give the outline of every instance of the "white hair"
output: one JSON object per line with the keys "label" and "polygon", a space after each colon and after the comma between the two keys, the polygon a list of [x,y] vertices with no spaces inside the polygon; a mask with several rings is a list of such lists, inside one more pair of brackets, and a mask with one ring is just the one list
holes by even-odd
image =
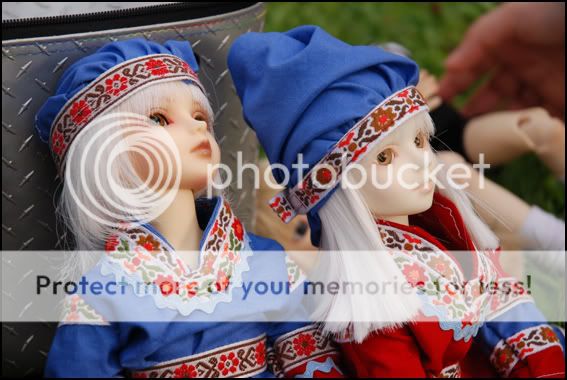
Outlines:
{"label": "white hair", "polygon": [[[379,284],[399,284],[406,283],[405,277],[392,257],[381,238],[373,216],[360,191],[356,189],[339,185],[335,192],[318,213],[322,226],[319,262],[310,276],[314,281],[367,284],[379,280]],[[398,291],[384,292],[378,295],[350,294],[339,292],[335,295],[323,295],[318,299],[313,318],[318,321],[325,321],[321,329],[327,333],[331,333],[340,338],[345,333],[359,343],[372,331],[396,328],[415,317],[421,304],[415,291],[406,293]],[[439,192],[454,202],[462,216],[477,249],[497,248],[498,240],[494,234],[475,212],[467,196],[461,191],[452,188],[443,180],[447,177],[443,173],[439,177],[439,181],[446,189]],[[425,125],[413,124],[432,136],[434,129],[433,122],[428,114],[424,114]],[[392,132],[394,136],[399,129]]]}
{"label": "white hair", "polygon": [[[61,276],[65,279],[73,279],[85,273],[99,261],[106,240],[116,230],[113,226],[125,220],[130,220],[137,215],[136,210],[129,210],[115,189],[137,189],[144,185],[127,154],[121,154],[114,157],[107,153],[113,148],[104,144],[105,139],[124,135],[119,131],[128,121],[119,117],[119,121],[110,128],[104,128],[103,135],[94,136],[101,132],[96,119],[80,132],[81,138],[76,138],[72,147],[78,156],[66,162],[66,176],[72,183],[64,181],[57,209],[57,213],[67,230],[72,236],[72,248],[81,251],[99,251],[99,253],[75,252],[67,257],[61,271]],[[99,120],[105,115],[116,113],[132,113],[148,117],[151,110],[161,106],[168,100],[185,91],[196,101],[203,106],[212,127],[214,116],[210,105],[205,95],[197,86],[180,81],[162,82],[141,90],[97,118]],[[92,215],[109,220],[109,224],[98,221]],[[88,154],[101,153],[95,161]],[[106,175],[107,167],[111,167],[110,178]],[[108,210],[118,214],[114,217],[109,216]],[[89,174],[78,180],[85,171]],[[79,162],[81,158],[85,159],[83,163]],[[94,171],[98,166],[98,172]],[[100,207],[95,207],[97,203]]]}

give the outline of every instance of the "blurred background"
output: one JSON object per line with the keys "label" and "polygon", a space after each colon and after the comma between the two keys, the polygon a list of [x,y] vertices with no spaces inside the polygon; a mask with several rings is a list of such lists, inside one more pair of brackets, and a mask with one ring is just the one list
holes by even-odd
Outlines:
{"label": "blurred background", "polygon": [[[322,27],[333,35],[351,44],[371,44],[389,42],[397,42],[409,49],[414,60],[423,68],[440,78],[443,74],[445,58],[458,44],[471,23],[481,15],[495,8],[499,4],[495,2],[469,3],[447,3],[432,2],[428,3],[267,3],[265,31],[284,31],[303,24],[314,24]],[[504,166],[492,168],[487,176],[507,188],[530,204],[537,205],[563,219],[565,218],[565,196],[564,185],[553,177],[547,168],[533,155],[526,155]],[[454,100],[457,108],[475,88]]]}

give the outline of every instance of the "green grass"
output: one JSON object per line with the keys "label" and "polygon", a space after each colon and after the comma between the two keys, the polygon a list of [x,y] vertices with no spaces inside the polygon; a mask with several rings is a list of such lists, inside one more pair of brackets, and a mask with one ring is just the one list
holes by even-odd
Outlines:
{"label": "green grass", "polygon": [[[445,58],[459,42],[471,23],[481,15],[494,8],[498,3],[434,3],[268,3],[267,8],[265,31],[284,31],[300,25],[309,24],[319,25],[333,35],[351,44],[368,44],[392,41],[400,43],[411,51],[413,59],[423,67],[438,76],[443,75],[443,63]],[[494,169],[489,173],[489,177],[509,189],[529,203],[534,204],[564,219],[564,186],[553,178],[547,170],[535,157],[527,156],[499,168]],[[461,105],[467,94],[456,100],[456,104]]]}

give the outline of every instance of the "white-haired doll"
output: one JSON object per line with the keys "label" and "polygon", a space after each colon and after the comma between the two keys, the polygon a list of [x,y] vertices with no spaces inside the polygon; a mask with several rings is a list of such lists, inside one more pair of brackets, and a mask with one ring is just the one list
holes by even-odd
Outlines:
{"label": "white-haired doll", "polygon": [[72,235],[75,248],[86,252],[72,252],[68,257],[66,275],[81,275],[89,284],[100,283],[97,291],[92,288],[67,298],[65,316],[57,332],[48,356],[46,376],[69,377],[175,377],[298,376],[341,375],[334,363],[336,352],[313,326],[302,321],[303,310],[295,294],[269,297],[253,291],[244,296],[243,287],[245,283],[289,281],[285,253],[276,242],[247,233],[227,201],[220,195],[213,198],[199,197],[213,179],[209,167],[220,162],[220,149],[213,135],[213,114],[202,85],[196,74],[197,64],[188,41],[169,41],[163,45],[143,39],[133,39],[108,44],[69,67],[61,78],[55,95],[49,98],[37,114],[36,127],[41,138],[49,144],[63,181],[59,211]]}
{"label": "white-haired doll", "polygon": [[[526,292],[492,295],[482,285],[507,280],[497,261],[497,238],[474,212],[466,196],[443,181],[443,173],[438,173],[439,187],[424,173],[437,166],[428,142],[433,130],[426,102],[417,90],[418,66],[410,60],[374,47],[348,45],[315,26],[302,26],[283,33],[249,33],[236,40],[229,54],[229,67],[242,103],[245,117],[258,136],[271,162],[279,164],[273,175],[288,188],[270,202],[272,207],[285,222],[299,213],[308,215],[314,244],[320,247],[318,267],[310,274],[312,280],[327,285],[328,292],[316,300],[314,316],[323,323],[323,330],[337,336],[347,365],[355,377],[433,377],[486,375],[563,377],[565,363],[560,338],[539,312]],[[300,171],[301,163],[308,165],[308,170]],[[457,257],[455,251],[466,251]]]}

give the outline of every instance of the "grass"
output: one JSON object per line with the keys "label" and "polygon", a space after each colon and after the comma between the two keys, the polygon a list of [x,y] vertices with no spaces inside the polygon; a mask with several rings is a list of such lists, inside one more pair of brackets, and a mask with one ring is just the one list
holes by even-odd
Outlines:
{"label": "grass", "polygon": [[[438,76],[443,75],[443,63],[445,58],[459,42],[471,23],[477,18],[495,7],[498,3],[432,3],[267,3],[267,10],[265,31],[284,31],[300,25],[309,24],[319,25],[333,35],[351,44],[368,44],[394,41],[403,45],[411,51],[413,59],[424,68]],[[564,185],[553,178],[546,168],[534,156],[526,156],[504,166],[491,170],[488,176],[513,192],[530,204],[534,204],[564,219],[565,197]],[[466,94],[456,100],[457,105],[463,104]]]}

